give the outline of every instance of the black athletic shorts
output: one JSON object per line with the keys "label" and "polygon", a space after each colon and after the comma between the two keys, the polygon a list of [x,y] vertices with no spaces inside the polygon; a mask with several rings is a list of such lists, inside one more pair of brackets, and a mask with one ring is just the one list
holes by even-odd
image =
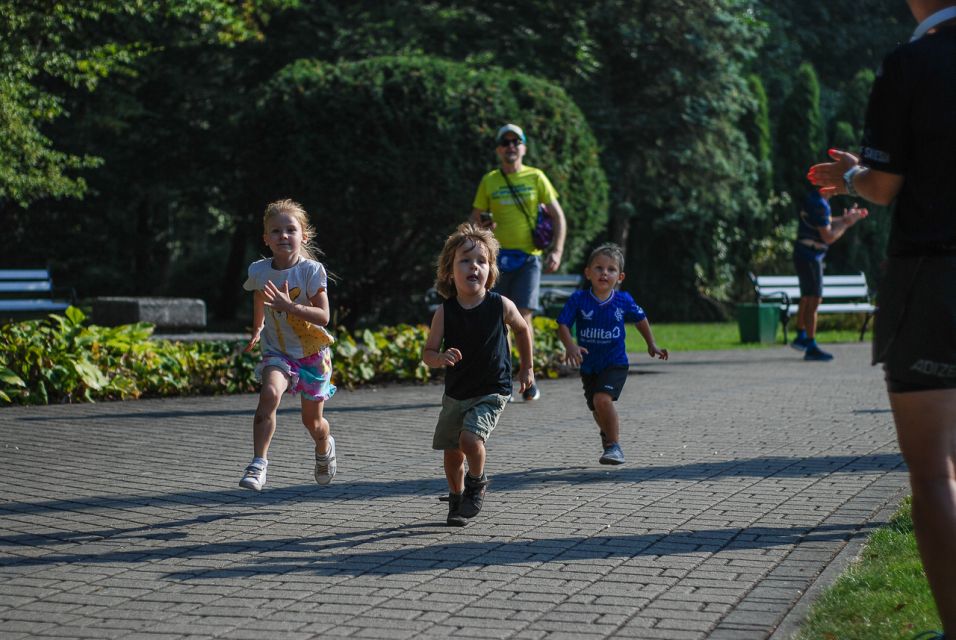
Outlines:
{"label": "black athletic shorts", "polygon": [[823,261],[811,258],[801,254],[799,250],[795,250],[793,256],[793,263],[798,277],[801,296],[818,297],[822,297],[823,285]]}
{"label": "black athletic shorts", "polygon": [[896,393],[925,390],[956,388],[956,281],[956,256],[890,258],[887,262],[877,301],[878,307],[875,317],[873,349],[873,364],[883,362],[888,391]]}
{"label": "black athletic shorts", "polygon": [[592,374],[581,373],[584,392],[588,407],[591,411],[595,410],[593,399],[595,393],[608,393],[614,402],[618,399],[628,376],[628,366],[613,366]]}

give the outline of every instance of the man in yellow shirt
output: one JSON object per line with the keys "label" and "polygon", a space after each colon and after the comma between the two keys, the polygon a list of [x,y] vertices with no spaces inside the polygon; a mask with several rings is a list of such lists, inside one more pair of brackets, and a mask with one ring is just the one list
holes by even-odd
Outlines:
{"label": "man in yellow shirt", "polygon": [[[473,222],[492,229],[501,246],[499,261],[500,276],[494,290],[513,301],[532,331],[532,314],[539,309],[539,286],[542,267],[547,274],[556,271],[560,265],[566,236],[566,220],[554,188],[544,173],[538,169],[522,164],[527,149],[525,136],[521,128],[513,124],[506,124],[498,130],[496,137],[496,152],[502,166],[483,176],[474,199],[471,217]],[[532,232],[536,224],[539,204],[543,204],[553,224],[554,236],[552,244],[545,250],[534,247]],[[524,400],[534,400],[540,397],[540,391],[533,385],[523,393]]]}

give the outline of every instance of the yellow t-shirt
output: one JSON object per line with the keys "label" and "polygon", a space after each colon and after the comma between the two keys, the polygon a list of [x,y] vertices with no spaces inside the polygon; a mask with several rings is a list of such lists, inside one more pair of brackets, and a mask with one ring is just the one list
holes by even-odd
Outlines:
{"label": "yellow t-shirt", "polygon": [[558,194],[546,176],[541,170],[524,165],[520,171],[508,175],[508,179],[524,205],[527,216],[515,201],[506,181],[498,169],[491,171],[483,176],[474,199],[473,208],[492,212],[496,225],[495,234],[503,249],[519,249],[527,253],[539,255],[543,252],[534,246],[531,233],[537,221],[537,210],[540,203],[548,204],[557,200]]}

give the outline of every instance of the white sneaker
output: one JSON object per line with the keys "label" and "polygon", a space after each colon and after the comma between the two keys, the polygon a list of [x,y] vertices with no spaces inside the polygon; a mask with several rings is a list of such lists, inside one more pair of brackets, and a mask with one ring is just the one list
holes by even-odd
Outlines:
{"label": "white sneaker", "polygon": [[315,454],[315,470],[314,474],[317,483],[321,485],[326,485],[330,484],[336,473],[336,454],[334,438],[330,434],[329,439],[329,451],[324,455]]}
{"label": "white sneaker", "polygon": [[260,491],[266,482],[267,472],[267,466],[256,463],[253,463],[246,467],[244,475],[239,482],[239,487]]}

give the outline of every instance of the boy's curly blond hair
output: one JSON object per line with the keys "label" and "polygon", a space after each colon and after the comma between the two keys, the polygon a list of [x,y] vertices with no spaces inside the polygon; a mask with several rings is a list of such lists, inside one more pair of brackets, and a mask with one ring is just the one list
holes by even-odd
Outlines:
{"label": "boy's curly blond hair", "polygon": [[448,237],[438,259],[437,272],[435,287],[439,294],[447,299],[455,297],[457,293],[454,282],[454,260],[456,251],[459,247],[466,246],[469,250],[475,245],[483,246],[489,262],[489,275],[484,287],[488,290],[492,289],[499,276],[497,261],[500,245],[492,231],[470,223],[463,223]]}

